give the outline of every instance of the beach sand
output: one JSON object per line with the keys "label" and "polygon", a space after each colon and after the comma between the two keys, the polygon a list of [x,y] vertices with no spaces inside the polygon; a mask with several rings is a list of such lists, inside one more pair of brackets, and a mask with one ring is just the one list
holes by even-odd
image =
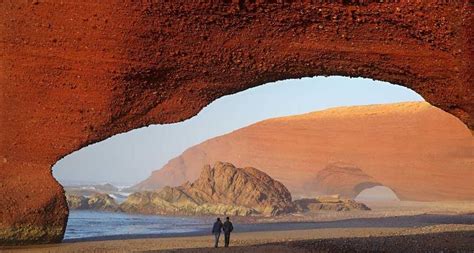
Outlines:
{"label": "beach sand", "polygon": [[[445,252],[456,251],[474,252],[474,225],[455,225],[449,224],[407,229],[403,228],[341,228],[263,232],[234,233],[232,237],[232,246],[224,252],[326,252],[359,251],[410,252],[418,251],[441,250]],[[147,239],[126,239],[56,244],[0,250],[0,252],[48,252],[52,253],[67,252],[188,252],[200,253],[207,252],[222,252],[211,247],[213,243],[211,235],[190,237],[159,238]]]}
{"label": "beach sand", "polygon": [[[299,252],[365,252],[369,251],[378,252],[424,252],[429,251],[442,252],[474,252],[474,208],[471,202],[429,203],[407,202],[394,205],[375,203],[371,204],[373,211],[352,213],[348,212],[332,212],[332,218],[330,213],[322,213],[302,218],[281,217],[274,219],[263,219],[258,222],[271,222],[263,224],[256,224],[252,231],[238,231],[232,234],[231,248],[225,249],[212,249],[213,239],[211,235],[166,237],[150,236],[132,239],[125,237],[117,237],[105,240],[99,238],[83,241],[71,241],[58,244],[0,248],[0,252],[49,252],[53,253],[66,252],[182,252],[190,253],[215,252],[270,252],[274,253]],[[221,245],[224,240],[221,236]]]}

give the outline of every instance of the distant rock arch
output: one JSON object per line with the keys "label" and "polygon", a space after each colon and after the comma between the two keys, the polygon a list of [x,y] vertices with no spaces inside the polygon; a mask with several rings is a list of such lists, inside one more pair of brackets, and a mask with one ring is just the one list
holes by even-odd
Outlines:
{"label": "distant rock arch", "polygon": [[340,195],[341,197],[353,199],[360,194],[363,190],[377,186],[381,186],[382,184],[372,177],[368,175],[359,168],[353,165],[341,163],[334,163],[328,165],[323,169],[318,172],[313,184],[317,187],[314,189],[324,195]]}

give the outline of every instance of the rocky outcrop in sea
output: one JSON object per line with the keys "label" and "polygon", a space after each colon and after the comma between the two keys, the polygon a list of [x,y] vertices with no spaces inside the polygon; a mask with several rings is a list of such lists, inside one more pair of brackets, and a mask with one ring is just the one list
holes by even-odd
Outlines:
{"label": "rocky outcrop in sea", "polygon": [[323,211],[339,211],[370,210],[367,206],[350,199],[345,199],[338,196],[322,196],[311,199],[301,199],[293,201],[290,193],[285,186],[258,169],[250,167],[238,168],[232,164],[218,161],[214,166],[207,165],[202,168],[200,176],[192,183],[188,182],[178,187],[171,187],[167,186],[157,191],[146,191],[133,193],[120,206],[110,195],[103,193],[95,193],[89,196],[67,193],[67,201],[70,209],[77,210],[120,211],[131,213],[136,213],[160,215],[194,215],[198,216],[207,215],[247,216],[252,215],[271,216],[287,214],[296,212],[301,213]]}
{"label": "rocky outcrop in sea", "polygon": [[270,216],[293,212],[293,205],[290,193],[286,187],[263,172],[251,167],[243,168],[236,168],[233,164],[222,162],[217,162],[212,167],[208,165],[204,166],[198,179],[192,183],[188,182],[178,187],[166,187],[155,192],[138,192],[129,196],[125,202],[121,204],[121,209],[126,212],[169,215],[207,215],[216,214],[244,216],[249,215],[263,215]]}
{"label": "rocky outcrop in sea", "polygon": [[70,194],[66,194],[67,204],[68,202],[69,209],[78,210],[87,210],[110,211],[120,211],[120,206],[116,203],[114,199],[107,194],[96,193],[90,196],[85,196]]}

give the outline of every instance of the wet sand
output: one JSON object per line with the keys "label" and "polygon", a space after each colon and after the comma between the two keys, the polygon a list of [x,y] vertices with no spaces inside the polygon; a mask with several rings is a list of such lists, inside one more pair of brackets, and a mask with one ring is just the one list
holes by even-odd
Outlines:
{"label": "wet sand", "polygon": [[[442,251],[474,252],[474,225],[440,225],[411,228],[337,228],[259,232],[234,233],[232,237],[232,246],[224,252],[334,252],[348,251],[357,252],[365,252],[369,251],[382,252],[409,252]],[[221,248],[216,250],[210,247],[213,243],[211,236],[195,236],[191,237],[110,240],[104,241],[80,242],[4,249],[0,252],[48,252],[52,253],[67,252],[180,252],[193,252],[197,253],[208,252],[220,252]]]}
{"label": "wet sand", "polygon": [[[232,247],[225,252],[342,252],[346,251],[353,252],[381,251],[390,252],[408,252],[443,251],[474,252],[474,210],[471,203],[399,203],[397,207],[384,204],[372,205],[373,211],[363,212],[337,212],[321,213],[295,218],[291,217],[265,218],[257,220],[264,223],[236,225],[237,232],[232,234]],[[129,237],[95,238],[79,241],[70,241],[60,244],[19,247],[0,248],[0,252],[112,252],[219,252],[223,249],[208,248],[213,245],[213,237],[207,234],[184,234],[175,237],[144,236],[136,235],[133,239]]]}

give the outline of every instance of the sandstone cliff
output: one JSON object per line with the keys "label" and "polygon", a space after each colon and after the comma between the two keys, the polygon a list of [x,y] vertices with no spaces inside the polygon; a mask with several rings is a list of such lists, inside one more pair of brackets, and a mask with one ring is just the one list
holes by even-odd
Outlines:
{"label": "sandstone cliff", "polygon": [[403,200],[466,200],[474,198],[474,187],[471,182],[474,177],[474,145],[471,133],[458,119],[424,102],[406,103],[336,108],[307,114],[266,120],[222,136],[211,139],[188,149],[135,187],[137,190],[154,189],[168,185],[175,186],[197,178],[202,165],[221,160],[229,161],[237,166],[246,165],[262,169],[266,173],[286,185],[293,195],[304,196],[339,193],[345,197],[352,197],[365,188],[379,184],[389,187]]}
{"label": "sandstone cliff", "polygon": [[292,205],[291,195],[284,185],[279,182],[274,180],[266,174],[254,168],[249,167],[243,168],[237,168],[230,163],[216,162],[213,167],[206,165],[202,170],[199,177],[192,183],[188,182],[178,187],[166,187],[159,191],[155,192],[138,192],[130,195],[126,201],[121,205],[121,209],[127,212],[136,212],[150,214],[166,214],[199,215],[214,214],[237,215],[243,216],[252,214],[271,215],[276,215],[286,213],[292,211]]}

